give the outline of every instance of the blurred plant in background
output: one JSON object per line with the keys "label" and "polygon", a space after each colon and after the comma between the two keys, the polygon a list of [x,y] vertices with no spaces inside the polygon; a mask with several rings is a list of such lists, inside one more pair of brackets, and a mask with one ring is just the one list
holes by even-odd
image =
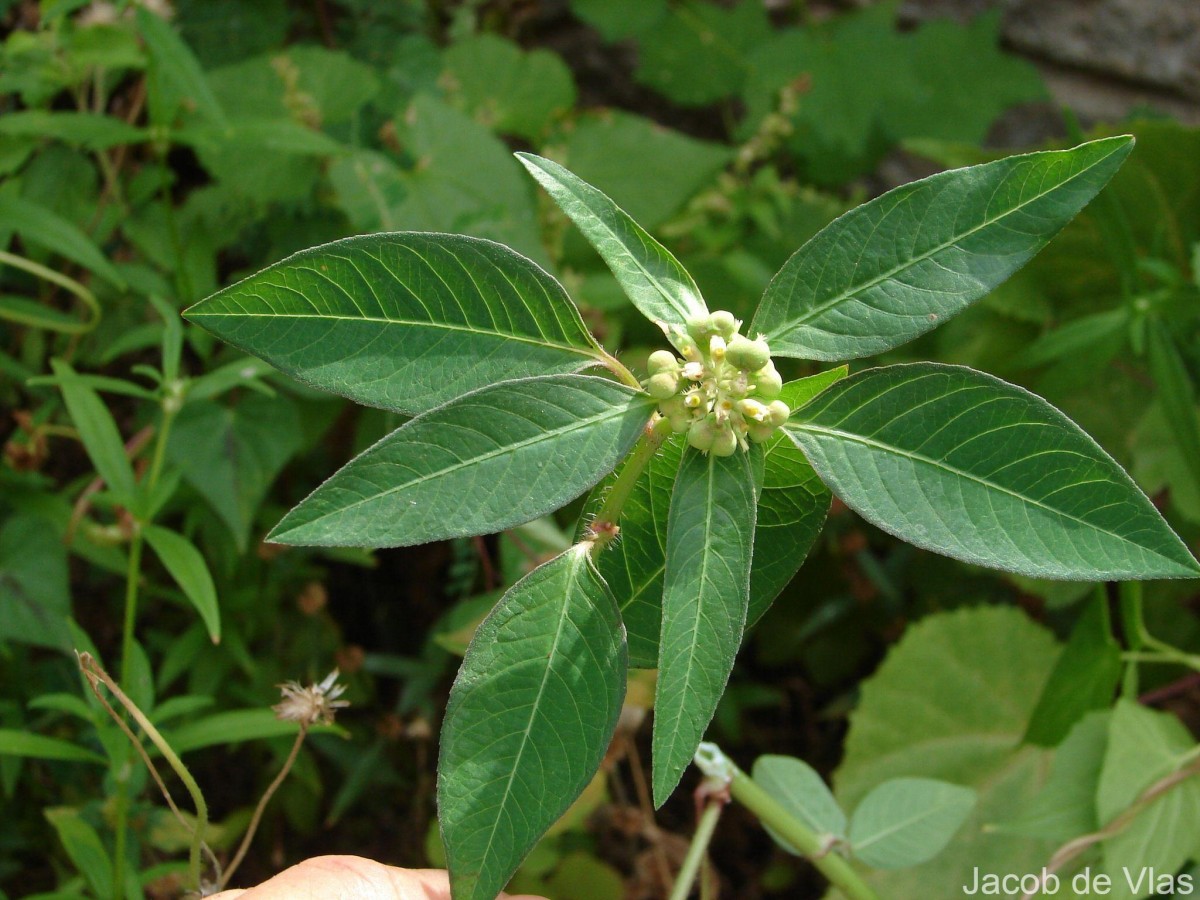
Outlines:
{"label": "blurred plant in background", "polygon": [[[535,149],[599,186],[672,249],[718,306],[745,316],[786,257],[829,221],[891,180],[1004,155],[981,145],[998,115],[1047,96],[1035,69],[999,49],[996,17],[898,30],[893,3],[825,17],[755,1],[573,0],[568,3],[200,0],[160,3],[0,0],[0,410],[0,785],[8,813],[0,827],[0,894],[103,897],[172,896],[189,845],[121,733],[87,691],[71,649],[93,653],[169,740],[210,794],[213,848],[228,855],[291,746],[294,729],[271,714],[280,681],[315,681],[338,664],[354,704],[333,732],[311,735],[267,817],[247,875],[332,847],[413,865],[439,861],[432,809],[435,728],[458,656],[500,590],[570,543],[570,519],[540,520],[494,538],[458,540],[418,551],[288,550],[260,541],[304,488],[401,421],[310,390],[182,323],[177,311],[245,274],[318,242],[376,230],[437,230],[491,238],[516,248],[563,280],[608,348],[638,360],[657,344],[587,243],[533,186],[509,150]],[[1046,583],[980,571],[903,545],[836,508],[821,546],[757,628],[713,728],[732,756],[793,752],[834,778],[838,800],[852,805],[882,780],[901,775],[951,779],[981,794],[972,820],[937,863],[944,871],[1037,869],[1064,841],[1102,826],[1194,746],[1176,718],[1132,703],[1140,694],[1195,721],[1197,628],[1195,582],[1157,583],[1108,601],[1104,586]],[[1108,189],[1028,267],[974,309],[882,361],[922,358],[975,365],[1027,386],[1068,412],[1135,476],[1193,548],[1200,533],[1200,439],[1195,390],[1200,363],[1200,132],[1161,118],[1096,126],[1088,136],[1134,132],[1139,146]],[[634,682],[619,735],[596,782],[523,867],[513,887],[560,898],[661,897],[692,822],[685,802],[651,819],[641,767],[651,684]],[[717,841],[717,868],[774,896],[803,896],[807,870],[751,832]],[[1200,855],[1200,803],[1168,830],[1164,814],[1140,816],[1122,840],[1156,845],[1164,871]],[[1048,769],[1051,787],[1101,798],[1065,821],[1035,816]],[[1120,756],[1145,733],[1164,748],[1160,770],[1133,784]],[[880,884],[905,897],[929,874],[917,867]],[[1064,789],[1072,753],[1095,764]],[[786,378],[816,371],[789,363]],[[1096,688],[1074,691],[1082,671]]]}

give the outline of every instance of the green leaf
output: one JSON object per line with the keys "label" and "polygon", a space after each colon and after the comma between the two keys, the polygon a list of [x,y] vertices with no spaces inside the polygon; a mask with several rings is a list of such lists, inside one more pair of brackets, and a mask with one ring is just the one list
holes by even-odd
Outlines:
{"label": "green leaf", "polygon": [[219,609],[216,591],[210,572],[202,554],[189,540],[174,532],[159,526],[143,526],[142,533],[145,539],[201,617],[214,644],[219,643],[221,634]]}
{"label": "green leaf", "polygon": [[187,311],[187,317],[231,343],[262,358],[305,383],[374,406],[415,415],[474,389],[521,376],[578,371],[605,358],[562,287],[540,268],[505,247],[488,241],[450,235],[398,233],[351,238],[299,253],[208,298]]}
{"label": "green leaf", "polygon": [[970,813],[976,802],[976,793],[969,788],[927,778],[896,778],[880,784],[861,801],[851,817],[849,839],[855,856],[872,867],[886,869],[907,868],[931,859],[944,849]]}
{"label": "green leaf", "polygon": [[653,792],[656,809],[663,804],[678,783],[705,733],[730,675],[746,621],[757,493],[749,453],[738,452],[728,457],[705,455],[689,447],[684,453],[672,493],[666,535],[666,560],[653,733]]}
{"label": "green leaf", "polygon": [[843,807],[853,808],[876,786],[892,778],[933,778],[971,787],[979,793],[979,803],[943,853],[928,863],[910,869],[875,871],[868,878],[881,897],[912,898],[930,896],[932,885],[970,885],[974,866],[989,872],[1037,872],[1057,847],[1049,841],[999,839],[985,831],[987,824],[1009,820],[1025,810],[1045,779],[1050,753],[1020,741],[1059,650],[1049,632],[1030,621],[1022,611],[1008,607],[975,607],[931,616],[908,628],[874,675],[864,682],[858,707],[851,714],[844,759],[835,777],[835,794]]}
{"label": "green leaf", "polygon": [[[772,755],[763,755],[755,761],[752,772],[752,779],[796,818],[820,836],[829,835],[844,839],[846,834],[847,817],[822,778],[813,768],[803,761],[792,757]],[[787,852],[797,855],[795,848],[768,827],[768,831],[776,842]]]}
{"label": "green leaf", "polygon": [[[597,560],[597,568],[616,596],[627,631],[631,667],[656,668],[658,664],[667,519],[671,493],[685,444],[682,436],[672,435],[645,467],[622,509],[620,539],[606,547]],[[764,444],[764,476],[758,506],[746,628],[757,622],[800,568],[821,530],[832,497],[799,449],[781,436]],[[845,366],[790,383],[784,387],[780,397],[794,409],[846,374]],[[591,491],[581,518],[581,526],[597,514],[608,490],[621,471],[620,467]]]}
{"label": "green leaf", "polygon": [[1148,326],[1147,355],[1161,405],[1174,440],[1184,460],[1189,462],[1187,470],[1190,475],[1193,491],[1200,487],[1200,425],[1192,382],[1179,350],[1167,327],[1162,322],[1150,322]]}
{"label": "green leaf", "polygon": [[95,828],[83,818],[77,810],[69,807],[52,807],[43,810],[44,815],[54,828],[63,846],[75,867],[82,873],[97,897],[111,897],[113,884],[112,862]]}
{"label": "green leaf", "polygon": [[824,481],[855,511],[883,529],[914,544],[965,561],[1039,577],[1093,580],[1196,576],[1200,566],[1129,477],[1092,439],[1042,399],[993,377],[967,368],[922,363],[867,370],[838,383],[795,413],[784,429],[800,445]]}
{"label": "green leaf", "polygon": [[456,900],[493,900],[542,834],[565,812],[590,781],[606,751],[622,707],[627,660],[623,631],[613,598],[589,561],[587,543],[578,545],[540,567],[513,586],[476,633],[451,692],[442,733],[438,785],[439,818]]}
{"label": "green leaf", "polygon": [[598,30],[605,39],[610,41],[635,35],[652,26],[667,14],[667,0],[570,0],[570,6],[574,15]]}
{"label": "green leaf", "polygon": [[185,480],[208,502],[231,531],[239,548],[244,551],[248,543],[251,527],[270,486],[283,467],[299,448],[302,440],[300,417],[295,404],[283,397],[272,398],[245,391],[229,405],[194,399],[194,392],[189,391],[188,401],[175,419],[167,449],[168,460],[181,471]]}
{"label": "green leaf", "polygon": [[94,763],[104,765],[107,761],[98,754],[80,747],[75,743],[64,740],[12,729],[0,729],[0,755],[4,755],[36,759]]}
{"label": "green leaf", "polygon": [[81,265],[118,287],[124,287],[124,280],[103,253],[87,235],[71,222],[39,204],[29,202],[17,196],[5,195],[0,197],[0,231],[14,230],[21,235],[23,240],[39,245]]}
{"label": "green leaf", "polygon": [[576,93],[570,69],[559,55],[544,49],[527,52],[511,41],[494,34],[481,33],[453,43],[443,54],[445,69],[442,81],[448,94],[483,124],[500,133],[518,135],[535,141],[554,118],[574,106]]}
{"label": "green leaf", "polygon": [[554,511],[587,489],[615,466],[641,434],[655,403],[647,395],[604,379],[573,374],[508,381],[477,391],[413,419],[351,461],[288,514],[267,537],[282,543],[330,546],[406,546],[451,537],[497,532]]}
{"label": "green leaf", "polygon": [[1107,747],[1110,712],[1106,711],[1088,713],[1077,722],[1055,752],[1049,775],[1041,791],[1012,819],[991,827],[994,832],[1041,838],[1063,843],[1075,837],[1096,831],[1100,826],[1097,817],[1095,795]]}
{"label": "green leaf", "polygon": [[[1197,746],[1185,726],[1173,715],[1148,709],[1131,700],[1119,700],[1110,718],[1108,747],[1096,794],[1099,822],[1107,823],[1120,814],[1156,782],[1173,773],[1193,758]],[[1136,890],[1138,876],[1145,872],[1174,873],[1196,852],[1196,836],[1200,831],[1200,782],[1193,776],[1165,791],[1142,810],[1131,823],[1103,843],[1105,867],[1112,877],[1114,899],[1133,900],[1158,891],[1144,880]],[[1127,880],[1126,872],[1132,875],[1133,885]]]}
{"label": "green leaf", "polygon": [[1088,712],[1109,707],[1122,670],[1120,647],[1113,637],[1105,592],[1099,591],[1077,622],[1053,672],[1045,685],[1042,695],[1030,721],[1025,740],[1043,746],[1052,747],[1062,742],[1075,724]]}
{"label": "green leaf", "polygon": [[146,43],[151,61],[148,80],[151,116],[155,125],[167,126],[173,123],[180,103],[184,103],[212,124],[223,125],[226,121],[225,115],[189,46],[177,35],[163,18],[145,9],[137,9],[137,23],[139,32]]}
{"label": "green leaf", "polygon": [[137,487],[131,465],[112,415],[94,390],[83,382],[67,362],[52,358],[51,365],[60,387],[68,411],[92,463],[114,497],[121,505],[132,506],[137,493]]}
{"label": "green leaf", "polygon": [[880,353],[927,332],[988,293],[1034,256],[1109,180],[1133,147],[1133,138],[1125,136],[1095,141],[1067,151],[1048,151],[1016,156],[974,167],[944,172],[893,190],[835,220],[793,255],[768,286],[750,330],[765,333],[775,355],[837,361]]}
{"label": "green leaf", "polygon": [[[295,735],[299,726],[293,721],[281,721],[269,707],[217,713],[163,732],[173,750],[180,754],[195,750],[247,741]],[[315,724],[309,727],[310,733],[332,732],[345,734],[338,726]]]}
{"label": "green leaf", "polygon": [[67,549],[54,525],[40,516],[19,513],[9,516],[0,528],[0,643],[11,641],[70,652],[71,642],[67,622],[71,613]]}
{"label": "green leaf", "polygon": [[673,255],[645,231],[626,213],[604,194],[556,163],[528,153],[517,153],[518,158],[572,220],[605,261],[632,302],[650,321],[685,326],[689,317],[707,314],[707,308],[693,279]]}
{"label": "green leaf", "polygon": [[145,130],[131,126],[116,117],[100,114],[77,112],[51,112],[43,110],[23,110],[14,112],[7,112],[0,119],[0,134],[18,137],[27,136],[56,139],[91,150],[101,150],[124,144],[137,144],[147,139],[148,134]]}

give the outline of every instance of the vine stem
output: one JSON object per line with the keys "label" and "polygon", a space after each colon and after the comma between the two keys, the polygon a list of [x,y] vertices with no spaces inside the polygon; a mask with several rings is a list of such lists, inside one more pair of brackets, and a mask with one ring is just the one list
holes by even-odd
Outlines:
{"label": "vine stem", "polygon": [[[688,850],[668,900],[685,900],[689,895],[698,875],[724,805],[728,802],[728,795],[723,782],[718,779],[707,779],[697,794],[707,796],[704,807]],[[714,783],[719,790],[711,790]]]}
{"label": "vine stem", "polygon": [[879,900],[876,894],[842,856],[832,852],[819,836],[794,816],[768,793],[758,785],[714,744],[706,742],[699,745],[694,762],[707,776],[724,779],[728,783],[731,796],[756,816],[760,822],[785,840],[804,856],[849,900]]}

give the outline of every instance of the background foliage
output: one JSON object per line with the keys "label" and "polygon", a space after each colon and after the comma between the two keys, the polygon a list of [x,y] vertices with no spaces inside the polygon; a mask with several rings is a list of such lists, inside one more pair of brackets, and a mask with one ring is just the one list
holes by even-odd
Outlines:
{"label": "background foliage", "polygon": [[[1006,154],[986,141],[998,116],[1047,97],[1036,70],[998,48],[995,17],[898,29],[892,3],[825,17],[753,2],[571,0],[568,4],[179,1],[165,20],[158,4],[0,1],[0,384],[5,459],[0,469],[0,784],[9,814],[0,825],[0,892],[103,897],[171,894],[187,842],[117,731],[83,687],[71,648],[103,658],[186,758],[209,794],[221,849],[234,843],[291,743],[268,709],[283,679],[318,679],[338,664],[351,684],[342,733],[313,735],[273,807],[245,875],[251,879],[311,853],[347,850],[412,865],[441,861],[432,822],[433,738],[459,654],[499,590],[569,544],[572,516],[542,519],[499,536],[396,551],[280,548],[261,539],[326,473],[400,424],[413,407],[369,411],[309,389],[180,322],[178,310],[253,271],[318,242],[379,230],[439,230],[495,239],[516,249],[563,280],[606,347],[635,361],[659,345],[584,240],[544,198],[509,150],[526,148],[559,161],[601,188],[672,249],[718,306],[747,315],[775,270],[818,229],[866,196],[903,179]],[[1108,587],[995,575],[902,545],[837,507],[811,558],[755,629],[719,711],[714,736],[747,767],[762,752],[798,755],[828,777],[848,810],[889,777],[932,777],[975,788],[981,801],[943,856],[921,868],[878,874],[881,889],[907,897],[935,870],[952,885],[975,865],[1033,871],[1067,840],[1100,828],[1191,757],[1197,720],[1195,582],[1149,583],[1142,596]],[[1104,194],[1010,282],[939,330],[873,361],[968,363],[1034,390],[1068,413],[1132,473],[1194,549],[1200,532],[1200,435],[1194,393],[1200,362],[1200,131],[1149,115],[1121,123],[1090,123],[1088,137],[1133,132],[1139,145]],[[648,685],[635,681],[600,777],[524,865],[514,886],[560,898],[654,897],[693,820],[684,792],[651,823],[643,796]],[[1177,869],[1200,857],[1194,781],[1161,798],[1083,862]],[[718,832],[716,867],[735,896],[818,896],[811,871],[733,813]],[[1120,648],[1156,655],[1152,668],[1122,663]],[[1048,147],[1080,136],[1068,112]],[[648,553],[632,530],[614,554]],[[131,593],[137,640],[122,647]],[[764,524],[790,516],[763,497]],[[616,554],[601,563],[605,578],[621,578]],[[128,510],[155,524],[135,535]],[[1169,635],[1177,651],[1162,650],[1149,635]]]}

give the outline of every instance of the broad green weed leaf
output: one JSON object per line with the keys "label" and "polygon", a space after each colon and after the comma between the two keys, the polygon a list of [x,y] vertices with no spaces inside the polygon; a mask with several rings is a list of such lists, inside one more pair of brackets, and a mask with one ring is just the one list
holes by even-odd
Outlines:
{"label": "broad green weed leaf", "polygon": [[927,778],[897,778],[880,784],[866,796],[854,811],[850,821],[849,838],[855,856],[872,867],[884,869],[904,868],[922,863],[936,856],[948,843],[970,813],[976,802],[975,792],[969,788]]}
{"label": "broad green weed leaf", "polygon": [[369,405],[410,414],[424,412],[466,392],[510,378],[581,370],[605,358],[562,287],[542,269],[505,247],[488,241],[451,235],[396,233],[351,238],[298,253],[216,294],[189,309],[186,317],[227,341],[262,358],[305,383]]}
{"label": "broad green weed leaf", "polygon": [[0,755],[5,755],[37,759],[96,763],[102,765],[106,762],[102,756],[68,741],[14,729],[0,729]]}
{"label": "broad green weed leaf", "polygon": [[572,220],[605,261],[632,302],[651,321],[683,326],[689,318],[707,313],[707,308],[693,279],[673,255],[603,193],[552,161],[528,153],[517,153],[518,157],[533,176]]}
{"label": "broad green weed leaf", "polygon": [[1191,477],[1193,492],[1200,487],[1200,418],[1197,414],[1195,393],[1188,370],[1175,342],[1166,326],[1160,322],[1150,322],[1147,336],[1147,353],[1151,370],[1166,420],[1183,459],[1189,462],[1188,471]]}
{"label": "broad green weed leaf", "polygon": [[653,791],[655,807],[661,806],[674,789],[702,739],[726,685],[741,640],[746,619],[756,510],[756,485],[749,454],[740,452],[728,457],[705,455],[689,447],[684,453],[672,494],[666,534],[666,559],[653,734]]}
{"label": "broad green weed leaf", "polygon": [[1135,484],[1095,442],[1043,399],[993,377],[967,368],[923,363],[866,370],[837,383],[795,414],[785,428],[834,492],[864,518],[908,542],[965,561],[1037,577],[1092,580],[1200,576],[1200,566]]}
{"label": "broad green weed leaf", "polygon": [[443,55],[445,70],[441,82],[451,100],[466,109],[478,121],[499,133],[518,135],[536,141],[551,121],[574,105],[576,93],[570,69],[559,55],[544,49],[527,52],[513,42],[494,34],[481,33],[450,44]]}
{"label": "broad green weed leaf", "polygon": [[588,559],[588,544],[579,544],[535,570],[511,588],[476,633],[451,692],[442,734],[438,771],[439,818],[456,900],[493,900],[530,849],[588,785],[609,744],[623,703],[627,659],[623,631],[614,599]]}
{"label": "broad green weed leaf", "polygon": [[1122,136],[1090,142],[1070,150],[1032,153],[964,169],[944,172],[894,190],[841,216],[796,252],[769,284],[750,330],[765,333],[775,355],[824,360],[839,360],[881,353],[930,330],[985,295],[1032,258],[1105,185],[1132,149],[1133,138]]}
{"label": "broad green weed leaf", "polygon": [[876,871],[867,877],[881,897],[912,898],[930,896],[930,885],[970,885],[974,866],[988,872],[1037,872],[1058,846],[1050,841],[1001,839],[985,830],[991,823],[1008,821],[1023,812],[1044,781],[1051,754],[1020,742],[1029,718],[1059,651],[1050,633],[1012,607],[975,607],[931,616],[909,627],[873,676],[864,682],[858,707],[851,714],[844,759],[834,778],[835,795],[844,808],[855,808],[876,786],[892,778],[934,778],[976,789],[980,800],[947,849],[928,863],[909,869]]}
{"label": "broad green weed leaf", "polygon": [[159,526],[143,526],[142,533],[145,539],[201,617],[214,644],[219,643],[221,634],[220,615],[215,586],[203,556],[191,541],[174,532]]}
{"label": "broad green weed leaf", "polygon": [[646,395],[605,379],[576,375],[558,375],[512,381],[481,389],[413,419],[351,461],[288,514],[268,536],[268,540],[292,544],[377,547],[407,546],[450,537],[497,532],[549,513],[585,491],[615,466],[642,433],[655,402]]}
{"label": "broad green weed leaf", "polygon": [[72,863],[84,876],[96,897],[111,897],[113,884],[112,861],[99,835],[91,824],[86,821],[76,809],[69,807],[53,807],[44,809],[43,813],[55,830]]}
{"label": "broad green weed leaf", "polygon": [[[830,835],[841,838],[846,836],[847,817],[823,779],[814,769],[802,760],[788,756],[764,755],[755,760],[752,772],[752,779],[795,817],[818,835]],[[795,848],[768,828],[774,840],[787,852],[797,854]]]}
{"label": "broad green weed leaf", "polygon": [[137,493],[133,470],[112,415],[94,390],[83,382],[68,363],[52,358],[51,364],[72,421],[97,472],[118,502],[126,506],[132,506]]}
{"label": "broad green weed leaf", "polygon": [[1110,704],[1123,668],[1119,646],[1112,634],[1106,595],[1102,592],[1093,598],[1077,622],[1031,718],[1024,740],[1043,746],[1052,747],[1061,743],[1079,720],[1090,711],[1107,708]]}
{"label": "broad green weed leaf", "polygon": [[148,139],[148,131],[127,124],[117,117],[94,113],[38,110],[21,110],[0,115],[0,134],[16,137],[31,137],[55,139],[91,150],[101,150],[124,144],[138,144]]}
{"label": "broad green weed leaf", "polygon": [[[1156,782],[1178,770],[1196,749],[1196,743],[1186,728],[1174,715],[1145,708],[1131,699],[1119,700],[1110,718],[1107,751],[1096,794],[1098,820],[1107,825]],[[1200,781],[1193,776],[1165,791],[1142,810],[1132,822],[1103,844],[1105,868],[1112,878],[1112,897],[1122,900],[1133,900],[1159,892],[1155,883],[1138,877],[1148,872],[1174,873],[1196,853],[1200,824]]]}

